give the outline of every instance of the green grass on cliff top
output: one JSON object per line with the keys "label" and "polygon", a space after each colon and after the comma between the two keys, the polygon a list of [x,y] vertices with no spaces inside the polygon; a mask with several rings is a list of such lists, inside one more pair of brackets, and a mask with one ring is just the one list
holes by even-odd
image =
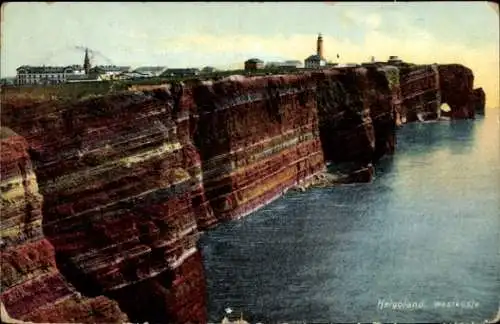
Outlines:
{"label": "green grass on cliff top", "polygon": [[271,69],[264,69],[253,72],[248,72],[244,70],[216,71],[212,73],[195,76],[177,77],[158,77],[134,80],[125,80],[103,81],[80,83],[67,83],[56,85],[41,85],[19,86],[3,86],[1,91],[2,95],[5,99],[14,98],[40,101],[53,100],[72,100],[85,98],[91,96],[98,96],[120,91],[126,91],[131,85],[156,85],[175,82],[184,82],[192,80],[211,80],[226,77],[232,75],[250,75],[254,76],[261,75],[294,73],[294,70]]}

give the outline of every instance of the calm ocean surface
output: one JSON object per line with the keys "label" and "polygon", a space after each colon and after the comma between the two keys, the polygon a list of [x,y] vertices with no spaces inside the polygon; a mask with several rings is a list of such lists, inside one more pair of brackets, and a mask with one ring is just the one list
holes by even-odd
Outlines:
{"label": "calm ocean surface", "polygon": [[209,321],[220,323],[227,306],[250,322],[385,322],[483,321],[493,317],[498,311],[500,299],[500,131],[497,110],[487,110],[487,116],[473,121],[456,121],[406,125],[398,131],[397,154],[382,160],[377,167],[374,183],[339,186],[325,189],[316,188],[302,193],[291,193],[241,220],[225,223],[203,235],[199,243],[204,255],[208,290]]}

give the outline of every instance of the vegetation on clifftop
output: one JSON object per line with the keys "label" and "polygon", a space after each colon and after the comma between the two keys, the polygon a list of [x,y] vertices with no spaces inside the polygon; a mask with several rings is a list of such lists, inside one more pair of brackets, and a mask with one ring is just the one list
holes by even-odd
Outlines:
{"label": "vegetation on clifftop", "polygon": [[215,80],[233,75],[260,76],[276,74],[282,74],[297,73],[299,70],[287,70],[276,68],[269,68],[251,72],[243,70],[239,70],[217,71],[212,73],[202,74],[197,76],[157,77],[133,80],[116,80],[75,83],[67,83],[55,85],[8,86],[2,86],[2,99],[7,100],[11,99],[18,100],[40,101],[59,100],[75,100],[87,98],[93,96],[98,96],[116,92],[128,90],[132,85],[156,85],[175,82],[187,82],[197,80]]}

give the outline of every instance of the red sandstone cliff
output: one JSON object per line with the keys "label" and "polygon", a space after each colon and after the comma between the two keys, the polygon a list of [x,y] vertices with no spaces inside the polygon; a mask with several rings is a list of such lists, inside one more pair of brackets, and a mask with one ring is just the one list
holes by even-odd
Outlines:
{"label": "red sandstone cliff", "polygon": [[82,297],[66,280],[57,269],[53,246],[44,238],[41,227],[42,219],[41,207],[42,197],[38,191],[37,180],[27,153],[28,145],[25,139],[3,126],[0,130],[1,146],[1,182],[2,200],[1,209],[2,221],[0,226],[2,237],[0,255],[1,263],[1,282],[2,322],[10,323],[11,319],[32,322],[92,322],[121,323],[128,318],[119,308],[117,303],[102,296],[91,298]]}
{"label": "red sandstone cliff", "polygon": [[[432,65],[423,65],[405,66],[401,68],[401,86],[403,106],[402,116],[405,122],[409,122],[421,120],[435,119],[443,115],[451,117],[455,119],[474,118],[476,113],[484,114],[485,96],[483,88],[473,89],[474,76],[471,69],[459,64],[438,65],[434,64]],[[451,112],[443,112],[439,109],[444,102],[451,108]]]}
{"label": "red sandstone cliff", "polygon": [[[168,89],[149,92],[130,92],[69,103],[48,102],[38,107],[19,109],[15,107],[5,107],[3,113],[3,123],[10,125],[27,139],[36,168],[40,190],[44,197],[43,224],[45,233],[55,248],[60,269],[84,294],[113,296],[133,321],[203,322],[206,316],[204,282],[200,256],[195,246],[199,226],[208,227],[215,219],[205,198],[201,180],[199,155],[190,141],[190,111]],[[173,92],[179,93],[184,90],[178,87]],[[130,296],[142,297],[136,300]]]}
{"label": "red sandstone cliff", "polygon": [[440,115],[440,107],[442,103],[442,95],[440,77],[438,65],[422,65],[402,67],[400,71],[401,77],[400,77],[402,108],[402,123],[437,119]]}
{"label": "red sandstone cliff", "polygon": [[[11,151],[2,149],[2,206],[2,239],[9,244],[2,246],[2,254],[11,266],[2,267],[2,300],[10,316],[33,321],[110,322],[126,319],[122,311],[134,322],[206,323],[205,286],[201,256],[195,245],[199,229],[206,229],[223,220],[240,217],[278,197],[289,187],[322,171],[325,159],[337,162],[354,162],[362,167],[395,150],[395,126],[408,121],[438,117],[441,98],[452,106],[454,118],[471,117],[470,108],[484,106],[484,92],[472,91],[472,82],[466,69],[459,67],[420,66],[401,68],[381,66],[355,69],[340,69],[295,75],[247,78],[233,77],[215,82],[165,85],[71,102],[47,101],[32,103],[32,99],[2,100],[2,124],[10,127],[25,138],[17,137]],[[368,181],[373,171],[368,168],[366,173],[354,173],[352,181]],[[61,304],[55,303],[65,296],[78,296],[68,281],[81,293],[91,298],[71,297]],[[25,184],[21,192],[11,186],[12,177]],[[453,94],[452,88],[459,83],[458,88],[468,94]],[[7,204],[9,195],[17,197],[16,203]],[[35,167],[37,182],[30,167],[30,157]],[[41,231],[41,208],[43,213],[44,240]],[[33,188],[37,184],[44,201],[41,207],[41,196]],[[106,297],[116,300],[120,308]],[[19,240],[16,233],[24,233]]]}
{"label": "red sandstone cliff", "polygon": [[205,192],[218,219],[229,219],[243,216],[281,195],[289,187],[323,170],[324,166],[319,137],[313,80],[306,75],[294,76],[284,76],[231,79],[215,82],[209,82],[196,86],[193,91],[193,97],[199,117],[198,127],[194,136],[194,140],[200,152],[202,163]]}

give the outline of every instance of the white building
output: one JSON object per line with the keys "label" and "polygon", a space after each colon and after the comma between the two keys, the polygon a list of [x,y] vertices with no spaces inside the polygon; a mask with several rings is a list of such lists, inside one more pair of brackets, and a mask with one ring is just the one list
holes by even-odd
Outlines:
{"label": "white building", "polygon": [[89,73],[92,74],[98,74],[104,80],[110,80],[123,73],[129,72],[130,70],[130,66],[125,66],[105,65],[99,65],[101,66],[96,66],[90,69]]}
{"label": "white building", "polygon": [[312,55],[305,59],[305,68],[312,68],[312,69],[316,68],[325,67],[327,64],[326,60],[322,59],[319,55]]}
{"label": "white building", "polygon": [[317,40],[317,49],[316,54],[312,55],[305,59],[305,63],[304,65],[306,69],[313,69],[318,68],[325,67],[327,64],[326,60],[323,55],[323,41],[322,36],[323,35],[319,34]]}
{"label": "white building", "polygon": [[88,75],[84,74],[82,75],[76,75],[68,76],[66,82],[69,83],[75,83],[90,82],[103,81],[103,80],[100,75],[95,74],[91,75]]}
{"label": "white building", "polygon": [[141,75],[145,75],[149,77],[154,77],[159,76],[168,68],[165,66],[143,66],[137,68],[132,71],[133,73],[137,73]]}
{"label": "white building", "polygon": [[268,62],[266,65],[267,68],[301,68],[303,65],[301,61],[295,60],[288,60],[286,61],[272,62]]}
{"label": "white building", "polygon": [[17,73],[16,79],[16,83],[19,85],[51,84],[57,84],[66,82],[67,78],[74,75],[85,75],[85,71],[83,67],[79,65],[63,66],[34,66],[24,65],[16,69]]}
{"label": "white building", "polygon": [[114,76],[114,79],[117,80],[124,80],[143,79],[153,77],[154,77],[154,75],[146,73],[141,73],[133,71],[134,72],[125,72]]}
{"label": "white building", "polygon": [[197,76],[200,74],[200,70],[197,68],[169,68],[164,71],[161,76],[164,77],[184,77]]}

